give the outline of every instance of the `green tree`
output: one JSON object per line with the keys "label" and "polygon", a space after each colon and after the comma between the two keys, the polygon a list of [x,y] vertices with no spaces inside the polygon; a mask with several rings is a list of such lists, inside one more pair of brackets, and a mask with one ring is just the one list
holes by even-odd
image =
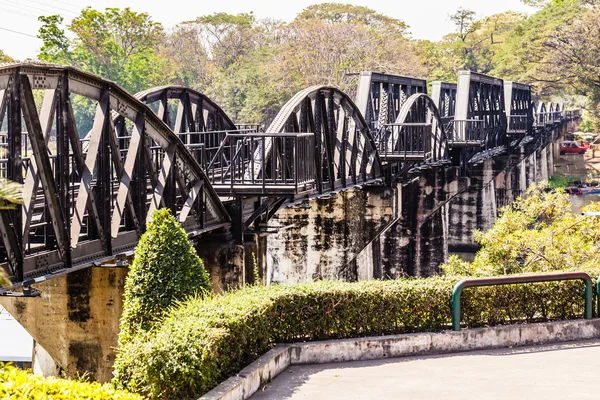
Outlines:
{"label": "green tree", "polygon": [[585,95],[589,101],[588,109],[592,112],[595,120],[599,121],[600,113],[598,106],[600,99],[600,47],[597,39],[600,34],[600,10],[597,1],[575,0],[544,2],[539,10],[514,28],[507,37],[505,46],[495,57],[495,74],[526,83],[533,83],[538,96],[547,99],[561,93]]}
{"label": "green tree", "polygon": [[153,326],[175,302],[197,294],[204,294],[210,290],[210,284],[208,275],[194,249],[187,238],[187,234],[172,215],[167,208],[155,211],[145,233],[141,237],[135,251],[135,256],[126,279],[123,311],[119,340],[120,344],[127,341],[136,334],[142,334]]}
{"label": "green tree", "polygon": [[417,48],[424,62],[428,68],[430,80],[456,81],[458,70],[465,69],[487,74],[495,68],[494,57],[496,53],[502,50],[505,39],[509,33],[525,16],[511,11],[493,15],[477,20],[473,11],[463,9],[459,9],[456,13],[450,16],[456,27],[455,32],[448,34],[439,42],[435,43],[427,41],[417,42]]}
{"label": "green tree", "polygon": [[43,23],[37,36],[44,41],[38,55],[41,61],[75,66],[118,83],[128,90],[134,93],[146,88],[170,82],[172,76],[169,59],[157,51],[164,32],[160,24],[153,21],[147,13],[139,13],[129,9],[107,8],[103,13],[87,6],[81,13],[67,28],[75,37],[70,40],[62,27],[63,19],[60,15],[43,16],[38,19]]}
{"label": "green tree", "polygon": [[308,6],[301,13],[297,15],[296,20],[317,20],[330,23],[340,23],[361,24],[376,29],[394,31],[401,34],[405,34],[408,27],[403,21],[381,14],[367,7],[348,4],[334,3],[322,3]]}
{"label": "green tree", "polygon": [[6,54],[1,50],[0,51],[0,63],[3,63],[14,62],[15,60]]}
{"label": "green tree", "polygon": [[494,60],[495,64],[494,74],[525,83],[535,83],[538,94],[543,95],[551,91],[555,91],[564,87],[561,79],[557,77],[551,66],[551,59],[555,56],[548,46],[556,34],[569,25],[578,14],[585,13],[585,8],[578,0],[566,0],[560,4],[552,2],[515,26],[508,35],[502,50],[498,52]]}
{"label": "green tree", "polygon": [[[545,182],[529,189],[525,197],[516,200],[512,206],[508,206],[501,210],[500,216],[489,231],[476,233],[476,240],[482,246],[472,263],[462,261],[456,257],[452,257],[442,269],[445,273],[453,275],[496,275],[544,271],[578,269],[597,266],[600,259],[600,226],[597,219],[574,214],[571,210],[570,196],[562,190],[548,191]],[[591,211],[600,210],[600,204],[595,203],[586,208]]]}

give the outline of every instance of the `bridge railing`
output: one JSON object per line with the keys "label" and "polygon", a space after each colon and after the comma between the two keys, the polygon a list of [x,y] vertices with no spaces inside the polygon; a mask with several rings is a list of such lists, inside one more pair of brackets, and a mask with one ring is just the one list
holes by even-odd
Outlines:
{"label": "bridge railing", "polygon": [[551,115],[551,119],[553,123],[553,124],[557,124],[561,122],[563,117],[563,115],[562,111],[557,111],[550,113]]}
{"label": "bridge railing", "polygon": [[432,125],[429,123],[396,123],[383,125],[374,138],[379,155],[383,160],[400,161],[423,161],[431,157],[432,141]]}
{"label": "bridge railing", "polygon": [[239,134],[246,134],[257,133],[256,129],[260,129],[260,125],[256,124],[252,127],[251,124],[246,124],[237,130],[224,130],[200,132],[184,132],[177,134],[190,153],[192,153],[197,162],[203,167],[206,168],[208,164],[214,157],[216,155],[228,134],[234,133]]}
{"label": "bridge railing", "polygon": [[534,125],[539,128],[543,128],[548,124],[547,122],[549,118],[549,113],[544,112],[534,113]]}
{"label": "bridge railing", "polygon": [[207,175],[217,193],[222,194],[259,194],[268,195],[299,194],[313,189],[315,184],[315,145],[313,133],[285,133],[271,134],[267,133],[235,134],[229,133],[225,138],[214,157],[210,161],[206,168]]}
{"label": "bridge railing", "polygon": [[528,116],[526,115],[510,115],[507,119],[508,126],[507,127],[507,133],[527,133],[529,125]]}
{"label": "bridge railing", "polygon": [[447,134],[449,145],[483,145],[487,138],[487,133],[485,127],[485,121],[477,119],[467,119],[465,120],[455,120],[450,124],[448,125]]}
{"label": "bridge railing", "polygon": [[261,124],[239,123],[241,124],[236,124],[237,129],[241,131],[244,131],[248,133],[259,133],[263,132],[263,125]]}

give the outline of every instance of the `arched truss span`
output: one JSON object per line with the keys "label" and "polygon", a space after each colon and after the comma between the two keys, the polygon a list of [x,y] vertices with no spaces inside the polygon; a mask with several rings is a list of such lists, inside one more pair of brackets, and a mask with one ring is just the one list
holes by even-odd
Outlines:
{"label": "arched truss span", "polygon": [[[228,134],[233,133],[256,131],[258,127],[253,125],[250,129],[239,130],[234,123],[218,105],[205,95],[190,88],[179,86],[159,86],[140,92],[135,95],[139,100],[150,107],[162,121],[170,127],[178,136],[201,166],[206,170],[209,165],[214,169],[227,168],[229,164],[229,155],[220,158],[215,162],[211,162],[225,141]],[[214,180],[214,175],[209,173],[209,179]]]}
{"label": "arched truss span", "polygon": [[432,82],[432,98],[438,110],[440,116],[444,124],[445,125],[454,119],[456,104],[457,84],[438,81]]}
{"label": "arched truss span", "polygon": [[[354,103],[345,93],[334,87],[326,86],[314,86],[299,92],[283,106],[267,130],[267,134],[279,135],[289,133],[309,133],[314,135],[314,145],[308,160],[314,173],[316,191],[321,192],[363,183],[383,177],[381,164],[373,138],[363,117]],[[255,167],[253,173],[257,176],[269,170],[270,157],[264,157],[261,151],[254,152]],[[265,154],[272,155],[277,152],[273,139],[267,139],[269,142],[265,148]]]}
{"label": "arched truss span", "polygon": [[416,93],[409,97],[402,107],[395,123],[383,125],[376,135],[375,140],[380,157],[387,162],[435,162],[448,159],[448,147],[443,124],[436,105],[432,98],[423,93]]}
{"label": "arched truss span", "polygon": [[[205,95],[192,89],[181,86],[159,86],[138,93],[134,96],[145,104],[149,105],[162,120],[177,134],[189,132],[226,131],[237,130],[236,126],[223,110],[215,103]],[[184,143],[191,143],[197,136],[192,135],[189,139],[185,137]]]}
{"label": "arched truss span", "polygon": [[[0,162],[0,173],[3,178],[24,183],[24,203],[13,210],[0,212],[0,228],[1,234],[0,261],[15,283],[62,269],[85,266],[134,248],[152,212],[159,207],[169,207],[190,234],[218,229],[229,223],[229,217],[198,164],[173,132],[146,106],[115,84],[73,68],[43,64],[11,64],[0,66],[0,127],[3,146],[7,153]],[[87,139],[80,139],[82,133],[89,131]],[[87,141],[87,152],[83,150],[82,141]]]}

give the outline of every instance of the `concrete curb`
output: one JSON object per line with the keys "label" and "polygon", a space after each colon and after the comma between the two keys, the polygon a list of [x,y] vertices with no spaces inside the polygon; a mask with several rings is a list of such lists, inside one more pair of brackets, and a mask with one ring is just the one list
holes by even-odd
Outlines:
{"label": "concrete curb", "polygon": [[259,390],[264,383],[272,379],[291,365],[304,364],[315,364],[367,360],[422,355],[450,353],[508,347],[526,346],[597,338],[600,337],[600,318],[591,320],[577,320],[502,326],[435,333],[421,333],[299,343],[278,346],[266,353],[235,376],[230,378],[200,398],[200,400],[244,400]]}

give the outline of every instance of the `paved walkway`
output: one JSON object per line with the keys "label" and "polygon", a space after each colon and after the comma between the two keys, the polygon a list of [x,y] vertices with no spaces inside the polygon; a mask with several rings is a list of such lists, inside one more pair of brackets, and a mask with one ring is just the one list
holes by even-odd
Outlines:
{"label": "paved walkway", "polygon": [[575,342],[559,345],[527,347],[486,351],[478,351],[437,356],[413,357],[371,361],[299,366],[292,366],[274,379],[268,387],[252,396],[251,400],[268,399],[438,399],[579,399],[600,399],[600,339],[592,341]]}

